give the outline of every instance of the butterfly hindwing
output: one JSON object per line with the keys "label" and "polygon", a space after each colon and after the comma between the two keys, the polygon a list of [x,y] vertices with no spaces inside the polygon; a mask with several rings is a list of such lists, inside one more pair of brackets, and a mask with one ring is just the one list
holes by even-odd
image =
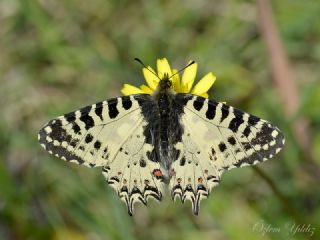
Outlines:
{"label": "butterfly hindwing", "polygon": [[131,216],[133,212],[133,207],[136,202],[140,202],[146,205],[148,198],[153,198],[160,201],[162,197],[163,182],[161,177],[157,177],[157,171],[160,171],[160,167],[159,162],[155,162],[147,154],[153,150],[153,146],[147,143],[144,131],[144,129],[147,123],[142,119],[137,123],[137,127],[123,143],[120,148],[118,153],[112,161],[108,162],[106,166],[103,169],[103,174],[111,187],[113,187],[120,197],[126,204],[128,208],[128,212]]}
{"label": "butterfly hindwing", "polygon": [[179,94],[178,98],[185,98],[184,114],[181,117],[180,122],[184,129],[181,142],[175,146],[181,153],[178,159],[173,162],[172,167],[175,173],[170,182],[171,191],[174,198],[178,196],[183,200],[188,199],[192,202],[194,214],[197,214],[199,210],[200,200],[207,197],[213,187],[218,185],[223,171],[236,167],[256,164],[272,157],[282,149],[284,142],[284,137],[277,127],[266,121],[225,104],[188,94]]}
{"label": "butterfly hindwing", "polygon": [[139,97],[139,95],[133,95],[110,99],[81,109],[64,115],[52,120],[48,123],[39,131],[38,138],[41,146],[51,154],[64,160],[91,167],[102,166],[104,175],[111,186],[115,189],[119,196],[127,205],[129,214],[132,214],[134,202],[139,201],[145,204],[150,197],[161,201],[162,191],[162,179],[155,174],[160,170],[159,163],[149,157],[148,152],[153,151],[153,146],[146,143],[146,137],[148,137],[144,132],[144,128],[146,124],[140,108],[141,101],[148,101],[148,97]]}

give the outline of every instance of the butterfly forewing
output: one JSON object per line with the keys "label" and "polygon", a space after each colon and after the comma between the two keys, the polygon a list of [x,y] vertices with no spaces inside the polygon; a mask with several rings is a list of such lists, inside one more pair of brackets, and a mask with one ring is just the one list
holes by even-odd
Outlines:
{"label": "butterfly forewing", "polygon": [[119,97],[88,106],[74,112],[69,113],[52,120],[41,129],[38,136],[41,145],[50,153],[67,161],[71,161],[91,167],[96,166],[102,166],[117,153],[119,144],[127,137],[128,133],[134,126],[132,123],[136,122],[141,116],[139,107],[132,97]]}

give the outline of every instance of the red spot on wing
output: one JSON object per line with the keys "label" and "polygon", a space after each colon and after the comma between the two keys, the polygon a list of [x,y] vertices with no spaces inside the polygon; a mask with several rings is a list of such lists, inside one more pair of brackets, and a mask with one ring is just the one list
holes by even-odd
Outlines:
{"label": "red spot on wing", "polygon": [[156,169],[153,171],[153,175],[158,179],[158,178],[162,178],[163,176],[163,175],[160,169]]}
{"label": "red spot on wing", "polygon": [[203,183],[203,178],[201,177],[198,178],[198,183],[201,184]]}
{"label": "red spot on wing", "polygon": [[145,185],[147,185],[151,182],[147,179],[144,180]]}

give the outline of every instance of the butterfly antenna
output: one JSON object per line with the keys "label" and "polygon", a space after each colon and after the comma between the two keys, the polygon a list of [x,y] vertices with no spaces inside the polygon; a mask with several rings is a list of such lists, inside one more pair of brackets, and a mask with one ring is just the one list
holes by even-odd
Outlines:
{"label": "butterfly antenna", "polygon": [[139,63],[150,72],[156,76],[159,80],[161,80],[159,76],[154,72],[149,69],[143,62],[141,62],[143,61],[138,58],[135,58],[133,59]]}
{"label": "butterfly antenna", "polygon": [[195,63],[195,61],[191,61],[190,63],[181,69],[177,72],[170,76],[169,79],[178,74],[181,72]]}

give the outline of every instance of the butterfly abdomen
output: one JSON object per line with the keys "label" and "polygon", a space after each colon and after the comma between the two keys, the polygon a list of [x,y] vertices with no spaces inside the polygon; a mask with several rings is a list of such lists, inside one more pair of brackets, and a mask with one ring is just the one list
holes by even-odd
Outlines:
{"label": "butterfly abdomen", "polygon": [[160,93],[157,99],[157,102],[159,114],[159,136],[158,134],[159,141],[159,145],[160,163],[166,172],[169,170],[170,165],[169,152],[169,148],[170,142],[169,137],[171,126],[170,118],[171,106],[171,101],[167,93]]}
{"label": "butterfly abdomen", "polygon": [[181,142],[183,132],[184,132],[183,128],[180,122],[180,117],[183,112],[183,104],[177,101],[176,96],[171,94],[170,92],[165,92],[158,95],[157,103],[158,105],[160,120],[159,126],[160,152],[159,150],[160,156],[159,155],[160,163],[165,170],[168,176],[170,177],[171,166],[174,161],[179,158],[180,151],[174,147],[179,142]]}

